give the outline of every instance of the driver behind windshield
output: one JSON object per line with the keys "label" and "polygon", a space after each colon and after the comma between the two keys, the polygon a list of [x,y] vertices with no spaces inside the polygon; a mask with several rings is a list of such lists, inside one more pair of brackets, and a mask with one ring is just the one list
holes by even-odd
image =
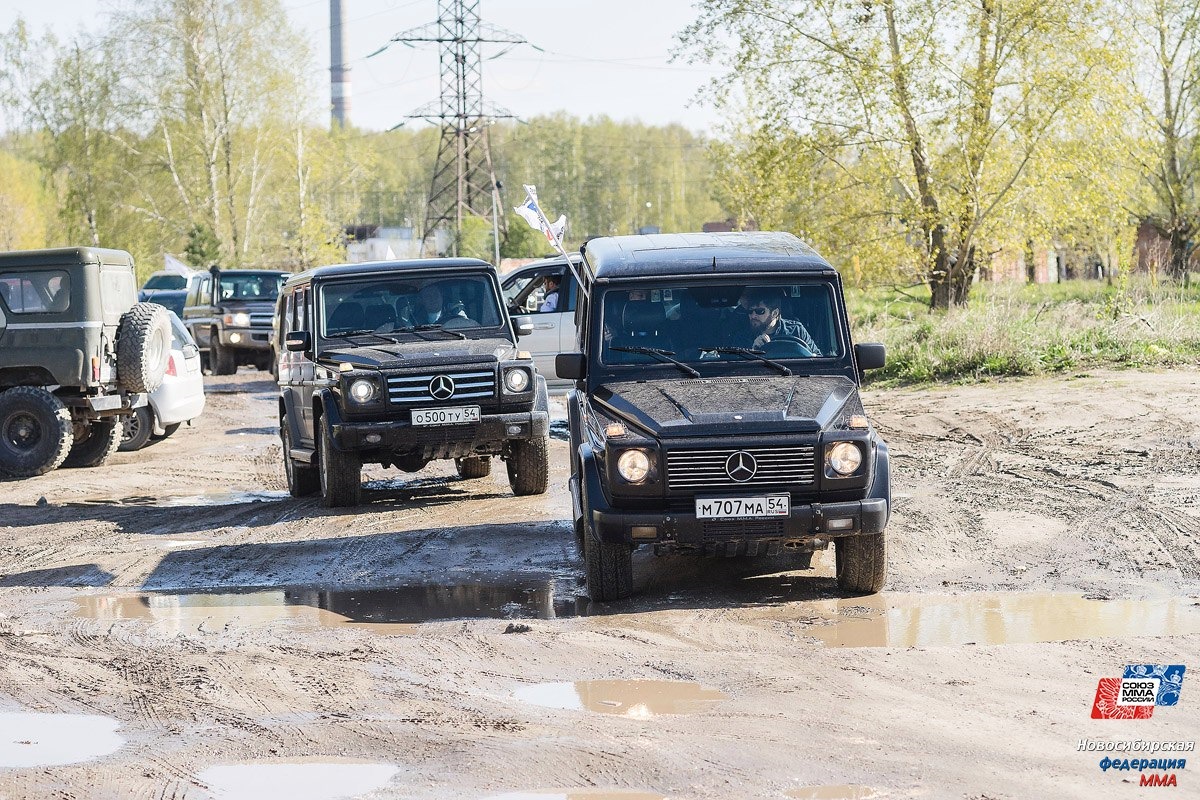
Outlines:
{"label": "driver behind windshield", "polygon": [[821,352],[814,340],[802,323],[797,320],[782,317],[781,312],[783,293],[779,288],[759,287],[747,287],[742,294],[737,307],[738,311],[747,315],[749,325],[742,331],[736,332],[733,338],[733,345],[758,350],[768,343],[781,337],[797,340],[815,356],[822,356]]}

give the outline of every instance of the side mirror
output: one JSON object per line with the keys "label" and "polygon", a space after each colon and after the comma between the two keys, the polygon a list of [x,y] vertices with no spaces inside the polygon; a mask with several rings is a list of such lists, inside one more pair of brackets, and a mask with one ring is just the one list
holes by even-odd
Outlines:
{"label": "side mirror", "polygon": [[524,337],[532,334],[534,329],[534,322],[527,316],[516,316],[512,319],[516,335],[519,338]]}
{"label": "side mirror", "polygon": [[570,380],[581,380],[585,378],[587,361],[585,355],[581,353],[559,353],[555,359],[555,371],[559,378]]}
{"label": "side mirror", "polygon": [[860,371],[882,368],[885,364],[886,358],[885,345],[881,343],[864,343],[855,345],[855,358]]}
{"label": "side mirror", "polygon": [[285,349],[292,352],[300,352],[308,350],[311,345],[311,334],[307,331],[293,331],[286,334],[285,341]]}

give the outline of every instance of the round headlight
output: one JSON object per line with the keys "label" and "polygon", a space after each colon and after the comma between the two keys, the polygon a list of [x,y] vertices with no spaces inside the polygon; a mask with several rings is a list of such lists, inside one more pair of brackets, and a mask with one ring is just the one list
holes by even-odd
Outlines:
{"label": "round headlight", "polygon": [[827,462],[834,472],[843,476],[851,475],[858,469],[862,462],[862,451],[856,444],[849,442],[839,442],[832,445],[827,452]]}
{"label": "round headlight", "polygon": [[622,478],[630,483],[642,483],[649,474],[650,463],[646,453],[640,450],[627,450],[618,458],[617,469]]}
{"label": "round headlight", "polygon": [[239,327],[248,327],[250,324],[250,318],[248,313],[240,312],[232,314],[232,325]]}
{"label": "round headlight", "polygon": [[373,400],[376,394],[376,385],[374,381],[364,378],[360,378],[355,380],[350,384],[349,393],[352,399],[359,403],[365,403]]}
{"label": "round headlight", "polygon": [[529,385],[529,375],[527,371],[519,368],[507,370],[504,377],[505,386],[508,390],[515,393],[523,392]]}

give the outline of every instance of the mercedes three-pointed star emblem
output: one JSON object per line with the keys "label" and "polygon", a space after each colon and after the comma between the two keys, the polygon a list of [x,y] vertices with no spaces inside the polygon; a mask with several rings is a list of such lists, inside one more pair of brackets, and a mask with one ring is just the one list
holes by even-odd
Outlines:
{"label": "mercedes three-pointed star emblem", "polygon": [[732,481],[742,483],[750,480],[756,475],[758,466],[755,457],[746,451],[739,451],[730,455],[725,462],[725,470]]}
{"label": "mercedes three-pointed star emblem", "polygon": [[446,400],[452,397],[455,391],[455,383],[450,377],[443,375],[438,375],[431,380],[428,387],[430,395],[436,400]]}

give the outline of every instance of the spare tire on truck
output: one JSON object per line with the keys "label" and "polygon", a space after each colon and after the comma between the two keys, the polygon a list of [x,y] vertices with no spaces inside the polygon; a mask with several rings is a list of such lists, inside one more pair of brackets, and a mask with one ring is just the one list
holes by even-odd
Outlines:
{"label": "spare tire on truck", "polygon": [[167,309],[161,305],[145,302],[138,302],[121,318],[117,333],[117,376],[121,385],[129,392],[152,392],[161,385],[168,363],[171,339],[171,327]]}

